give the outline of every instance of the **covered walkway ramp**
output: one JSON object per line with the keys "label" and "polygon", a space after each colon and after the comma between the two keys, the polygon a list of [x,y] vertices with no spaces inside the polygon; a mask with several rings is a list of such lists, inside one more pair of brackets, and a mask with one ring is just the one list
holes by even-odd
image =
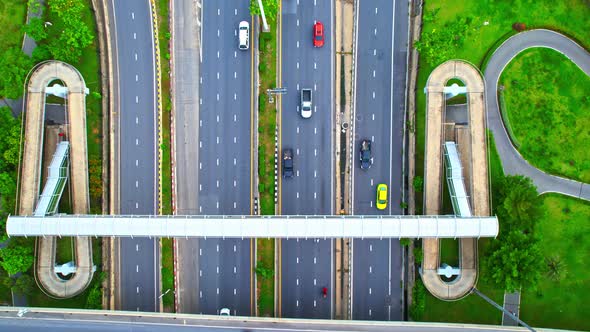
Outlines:
{"label": "covered walkway ramp", "polygon": [[183,237],[256,238],[466,238],[495,237],[498,233],[498,221],[496,217],[470,217],[464,218],[453,216],[113,216],[95,215],[65,216],[56,215],[44,217],[9,216],[6,229],[9,236],[102,236],[125,237]]}

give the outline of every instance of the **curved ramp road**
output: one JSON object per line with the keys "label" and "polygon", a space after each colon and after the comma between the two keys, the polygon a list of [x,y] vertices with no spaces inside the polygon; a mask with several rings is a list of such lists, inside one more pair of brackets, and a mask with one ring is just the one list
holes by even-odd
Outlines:
{"label": "curved ramp road", "polygon": [[[155,104],[155,51],[153,41],[153,23],[149,0],[127,0],[123,1],[111,0],[109,4],[114,52],[115,82],[114,94],[116,99],[115,120],[118,131],[117,152],[118,168],[118,213],[128,215],[156,215],[157,198],[156,163],[156,132],[155,122],[157,111]],[[118,240],[119,259],[116,273],[118,273],[118,285],[116,293],[116,308],[121,310],[144,311],[159,311],[159,300],[158,241],[155,239],[141,238]]]}
{"label": "curved ramp road", "polygon": [[556,32],[548,30],[532,30],[517,34],[504,42],[494,53],[490,59],[485,70],[485,81],[487,89],[486,100],[488,119],[488,127],[493,132],[497,149],[501,159],[504,170],[507,174],[521,174],[531,178],[540,193],[555,192],[583,199],[590,200],[590,185],[583,183],[547,174],[528,163],[520,154],[512,144],[506,131],[499,111],[497,95],[497,87],[500,75],[508,63],[517,55],[528,48],[539,47],[551,48],[563,54],[576,64],[580,69],[590,76],[590,54],[579,45],[565,36]]}

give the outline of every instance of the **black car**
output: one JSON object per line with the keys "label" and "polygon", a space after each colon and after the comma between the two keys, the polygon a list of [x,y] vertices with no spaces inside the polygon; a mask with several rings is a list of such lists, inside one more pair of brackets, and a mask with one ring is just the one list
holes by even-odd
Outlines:
{"label": "black car", "polygon": [[365,170],[369,169],[372,164],[371,147],[371,141],[369,140],[362,140],[360,146],[360,154],[359,152],[360,160],[360,168],[364,170]]}
{"label": "black car", "polygon": [[294,173],[293,158],[293,153],[292,149],[284,149],[283,151],[282,164],[282,173],[284,178],[292,178]]}

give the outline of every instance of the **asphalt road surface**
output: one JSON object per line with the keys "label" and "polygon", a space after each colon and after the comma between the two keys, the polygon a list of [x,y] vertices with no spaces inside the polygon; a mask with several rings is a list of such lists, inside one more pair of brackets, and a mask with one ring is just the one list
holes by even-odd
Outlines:
{"label": "asphalt road surface", "polygon": [[530,30],[511,37],[498,47],[490,59],[485,69],[486,96],[487,122],[489,129],[493,132],[496,145],[504,170],[508,174],[521,174],[530,178],[537,187],[540,193],[551,192],[556,192],[590,201],[590,185],[575,181],[547,174],[528,163],[513,146],[503,124],[498,107],[497,94],[498,79],[507,64],[519,53],[531,47],[542,47],[551,48],[565,55],[579,67],[586,75],[590,75],[590,54],[572,40],[558,33],[548,30]]}
{"label": "asphalt road surface", "polygon": [[[400,204],[402,200],[403,126],[404,120],[408,30],[408,1],[372,0],[360,0],[356,13],[357,31],[355,43],[356,61],[354,108],[353,203],[353,214],[358,215],[391,214],[398,215],[403,213]],[[354,320],[402,320],[402,291],[401,287],[402,265],[402,254],[399,240],[392,239],[382,240],[353,240],[352,279],[352,312]],[[359,153],[361,141],[366,139],[372,141],[373,165],[367,170],[360,169]],[[388,204],[386,210],[377,210],[375,202],[376,198],[376,186],[381,183],[388,185]]]}
{"label": "asphalt road surface", "polygon": [[[119,194],[120,214],[147,215],[156,215],[157,198],[156,171],[156,138],[155,73],[152,16],[148,0],[118,1],[110,0],[111,17],[114,25],[111,30],[114,37],[116,78],[115,82],[116,88],[115,95],[118,101],[116,112],[119,116]],[[117,308],[124,310],[143,311],[159,311],[159,281],[157,240],[141,238],[119,240],[120,264],[118,268],[119,282]]]}
{"label": "asphalt road surface", "polygon": [[[287,89],[287,94],[282,96],[280,131],[281,129],[281,149],[292,148],[294,156],[294,178],[282,179],[279,194],[280,213],[286,215],[316,215],[333,214],[333,152],[332,129],[334,114],[333,102],[334,98],[333,83],[334,76],[333,51],[333,0],[282,1],[282,45],[281,86]],[[282,240],[280,257],[281,265],[280,315],[284,317],[331,318],[333,314],[333,240],[309,239],[307,240]],[[303,119],[300,114],[300,91],[304,88],[312,89],[313,113],[310,119]],[[313,48],[313,25],[318,20],[324,24],[325,34],[325,45],[321,48]],[[329,296],[323,299],[322,287],[327,287]]]}
{"label": "asphalt road surface", "polygon": [[[253,47],[252,18],[249,13],[248,1],[205,1],[201,3],[202,17],[189,17],[200,13],[195,4],[179,1],[175,3],[175,21],[194,26],[193,19],[201,20],[202,34],[202,49],[191,48],[197,38],[195,30],[176,31],[177,35],[175,51],[177,56],[176,73],[180,76],[176,81],[177,103],[181,108],[177,115],[177,195],[178,199],[177,214],[230,215],[251,215],[251,199],[252,115],[252,47],[245,51],[238,49],[238,25],[241,20],[251,24],[250,42]],[[229,308],[232,315],[252,315],[254,295],[251,278],[254,241],[249,240],[208,238],[179,241],[179,290],[181,311],[191,313],[218,314],[221,308]],[[197,97],[191,94],[197,85],[198,89]],[[184,101],[189,101],[191,106],[183,107]]]}

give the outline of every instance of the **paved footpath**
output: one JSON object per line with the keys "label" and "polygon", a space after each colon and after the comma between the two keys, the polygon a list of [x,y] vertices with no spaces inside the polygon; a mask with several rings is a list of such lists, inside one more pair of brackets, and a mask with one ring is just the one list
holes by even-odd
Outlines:
{"label": "paved footpath", "polygon": [[486,96],[486,102],[488,118],[488,128],[493,132],[497,150],[500,156],[504,170],[508,174],[521,174],[532,179],[533,183],[537,186],[539,193],[556,192],[590,201],[590,184],[583,183],[547,174],[528,163],[513,146],[505,129],[499,110],[497,98],[497,87],[499,78],[506,65],[519,53],[529,48],[538,47],[551,48],[565,55],[590,77],[590,54],[579,45],[565,36],[554,31],[538,29],[520,33],[506,40],[494,53],[490,59],[485,70]]}
{"label": "paved footpath", "polygon": [[[520,292],[517,291],[513,293],[504,293],[504,302],[503,307],[515,315],[520,318],[519,316],[520,302]],[[502,312],[502,325],[507,326],[519,326],[518,322],[509,316]]]}

